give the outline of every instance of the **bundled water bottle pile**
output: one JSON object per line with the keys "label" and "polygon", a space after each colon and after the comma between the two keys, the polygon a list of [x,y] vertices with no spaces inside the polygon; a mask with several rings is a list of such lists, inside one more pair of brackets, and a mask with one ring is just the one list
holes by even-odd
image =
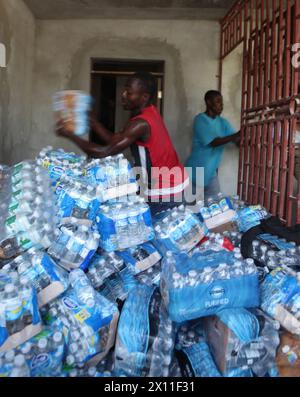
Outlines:
{"label": "bundled water bottle pile", "polygon": [[[279,344],[278,327],[300,336],[300,306],[299,247],[270,235],[260,235],[253,243],[251,258],[243,258],[240,248],[243,234],[269,215],[264,208],[257,206],[248,207],[235,196],[230,199],[221,194],[205,203],[199,201],[197,214],[183,206],[160,213],[152,220],[149,207],[145,201],[122,187],[136,185],[131,168],[122,156],[88,162],[85,157],[46,147],[36,160],[48,173],[35,162],[25,162],[11,168],[0,166],[1,210],[4,220],[16,216],[11,226],[1,224],[0,266],[0,376],[102,377],[107,376],[223,376],[227,377],[250,376],[278,376],[275,365],[276,350]],[[231,225],[227,232],[213,231],[211,219],[225,219],[229,213]],[[266,268],[264,277],[260,278],[260,268]]]}
{"label": "bundled water bottle pile", "polygon": [[179,207],[161,214],[161,215],[155,225],[156,239],[155,243],[160,251],[165,253],[169,250],[174,252],[189,251],[197,245],[200,241],[208,232],[207,228],[202,224],[194,213],[183,205],[180,205]]}
{"label": "bundled water bottle pile", "polygon": [[59,208],[59,214],[61,218],[70,218],[83,219],[91,221],[94,221],[95,218],[100,205],[99,201],[96,197],[96,188],[88,183],[86,179],[82,177],[73,177],[71,180],[70,176],[62,176],[56,188],[57,200]]}
{"label": "bundled water bottle pile", "polygon": [[103,354],[107,346],[110,335],[110,329],[112,317],[119,315],[116,306],[106,300],[102,295],[98,294],[92,286],[88,278],[82,270],[76,269],[71,272],[69,277],[71,288],[60,298],[50,304],[46,311],[45,320],[49,325],[58,327],[63,330],[66,344],[65,363],[73,369],[76,365],[83,366],[91,359],[94,360],[95,356]]}
{"label": "bundled water bottle pile", "polygon": [[169,251],[163,261],[161,287],[161,291],[170,316],[173,321],[180,322],[204,316],[208,316],[213,314],[221,308],[231,307],[254,307],[258,306],[259,299],[258,288],[258,278],[257,269],[254,263],[253,259],[242,260],[240,254],[236,254],[223,250],[217,252],[209,250],[205,253],[196,250],[190,255],[184,254],[174,255]]}
{"label": "bundled water bottle pile", "polygon": [[[125,300],[130,289],[130,281],[132,282],[133,277],[124,263],[122,259],[119,258],[113,253],[108,254],[103,251],[102,255],[96,254],[93,259],[89,267],[87,275],[94,289],[100,293],[112,302],[124,301]],[[129,282],[125,279],[129,277]]]}
{"label": "bundled water bottle pile", "polygon": [[270,216],[265,208],[260,205],[257,205],[253,206],[249,206],[244,208],[240,207],[237,212],[238,212],[238,217],[236,218],[237,222],[240,232],[246,233],[244,232],[246,232],[253,227],[254,227],[260,224],[260,221]]}
{"label": "bundled water bottle pile", "polygon": [[45,168],[48,172],[52,180],[54,185],[63,175],[72,176],[81,176],[83,172],[86,161],[86,155],[77,155],[72,152],[66,152],[62,149],[54,150],[52,146],[48,146],[41,150],[37,157],[37,164]]}
{"label": "bundled water bottle pile", "polygon": [[62,369],[62,359],[64,352],[64,337],[62,332],[58,329],[45,327],[39,335],[19,346],[15,350],[11,350],[5,353],[0,354],[0,376],[5,377],[9,376],[13,377],[46,376],[50,373],[54,376],[60,376]]}
{"label": "bundled water bottle pile", "polygon": [[124,195],[134,194],[138,188],[133,170],[130,164],[123,154],[120,154],[115,156],[110,156],[103,159],[96,159],[92,160],[86,165],[85,172],[87,179],[92,185],[97,187],[97,196],[102,203],[117,196]]}
{"label": "bundled water bottle pile", "polygon": [[231,209],[237,209],[241,203],[239,200],[238,196],[233,196],[232,199],[223,195],[222,193],[219,193],[216,198],[210,197],[206,200],[206,206],[204,201],[198,201],[197,204],[199,208],[199,215],[202,220],[205,220],[226,212]]}
{"label": "bundled water bottle pile", "polygon": [[66,290],[68,285],[67,278],[67,273],[62,269],[56,266],[56,263],[43,251],[36,248],[30,248],[30,249],[7,264],[3,266],[1,270],[3,277],[7,276],[11,277],[16,274],[25,279],[30,283],[31,287],[34,287],[38,294],[42,291],[49,287],[52,283],[57,281],[62,283],[63,289]]}
{"label": "bundled water bottle pile", "polygon": [[1,270],[0,279],[0,327],[0,346],[6,343],[7,340],[10,336],[22,331],[28,326],[35,325],[40,323],[40,318],[37,301],[36,291],[33,287],[29,278],[24,275],[20,276],[19,272],[9,272]]}
{"label": "bundled water bottle pile", "polygon": [[144,285],[138,285],[135,290],[131,291],[123,307],[119,321],[115,352],[115,369],[116,373],[128,376],[169,376],[174,347],[176,326],[171,321],[162,302],[161,297],[157,288]]}
{"label": "bundled water bottle pile", "polygon": [[58,221],[53,191],[50,185],[50,180],[46,172],[33,161],[28,161],[19,164],[6,171],[6,176],[4,184],[1,190],[1,219],[4,220],[0,225],[1,257],[4,259],[8,259],[25,250],[35,245],[45,248],[49,247],[51,243],[56,237],[56,229]]}
{"label": "bundled water bottle pile", "polygon": [[279,266],[266,276],[261,285],[261,306],[264,311],[274,318],[278,320],[285,329],[298,336],[300,335],[300,287],[299,272],[298,274],[291,270],[286,266]]}
{"label": "bundled water bottle pile", "polygon": [[60,227],[58,237],[55,242],[52,243],[47,252],[54,258],[57,263],[67,270],[71,270],[75,268],[79,268],[86,269],[89,264],[99,245],[99,239],[100,237],[97,229],[93,226],[82,225],[76,218],[73,218],[73,222],[65,224]]}
{"label": "bundled water bottle pile", "polygon": [[152,224],[151,214],[149,207],[142,198],[134,197],[130,200],[113,204],[101,205],[96,221],[98,226],[101,238],[100,245],[105,251],[109,252],[126,249],[143,243],[152,240],[155,236]]}
{"label": "bundled water bottle pile", "polygon": [[292,242],[287,242],[286,239],[280,238],[276,236],[266,234],[258,235],[258,239],[255,239],[252,243],[252,257],[263,265],[270,269],[274,269],[279,265],[283,265],[287,266],[293,270],[300,271],[300,247],[296,247],[296,243]]}

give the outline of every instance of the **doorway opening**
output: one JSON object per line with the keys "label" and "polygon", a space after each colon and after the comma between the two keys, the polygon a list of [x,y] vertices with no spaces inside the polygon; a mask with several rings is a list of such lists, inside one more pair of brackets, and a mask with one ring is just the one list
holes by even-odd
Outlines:
{"label": "doorway opening", "polygon": [[[121,96],[125,83],[129,76],[137,72],[150,72],[156,78],[157,94],[154,103],[163,116],[163,100],[164,84],[165,62],[158,60],[135,60],[91,58],[91,93],[94,99],[94,103],[93,110],[98,120],[109,130],[115,132],[119,131],[124,127],[130,116],[129,112],[123,109],[121,100]],[[105,144],[92,131],[90,137],[90,141],[99,144]]]}

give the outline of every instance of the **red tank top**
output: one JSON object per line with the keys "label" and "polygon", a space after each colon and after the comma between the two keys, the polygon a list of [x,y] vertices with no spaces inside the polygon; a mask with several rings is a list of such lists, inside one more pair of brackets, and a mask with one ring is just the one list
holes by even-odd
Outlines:
{"label": "red tank top", "polygon": [[179,160],[170,138],[169,134],[163,120],[155,106],[151,105],[142,110],[141,114],[130,120],[142,119],[148,122],[151,131],[150,136],[147,142],[136,141],[134,145],[136,150],[132,150],[135,158],[138,159],[136,165],[142,166],[142,172],[144,183],[148,176],[148,182],[145,194],[152,198],[162,198],[179,194],[189,185],[189,178],[183,166]]}

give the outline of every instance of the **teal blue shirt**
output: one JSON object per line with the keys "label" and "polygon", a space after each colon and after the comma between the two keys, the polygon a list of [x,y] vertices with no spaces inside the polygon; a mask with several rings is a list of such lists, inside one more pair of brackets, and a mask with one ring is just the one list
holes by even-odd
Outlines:
{"label": "teal blue shirt", "polygon": [[220,116],[213,118],[209,117],[206,113],[201,113],[194,118],[194,128],[192,153],[184,166],[192,168],[192,180],[194,184],[199,184],[196,179],[196,173],[195,171],[196,167],[204,167],[204,186],[208,185],[212,178],[216,176],[216,172],[220,165],[224,150],[224,145],[213,147],[209,144],[218,137],[222,138],[234,134],[236,131],[226,119]]}

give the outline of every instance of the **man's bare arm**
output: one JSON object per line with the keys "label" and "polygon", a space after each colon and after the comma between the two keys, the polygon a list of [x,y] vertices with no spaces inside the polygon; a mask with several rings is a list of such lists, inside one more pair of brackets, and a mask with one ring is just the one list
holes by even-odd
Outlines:
{"label": "man's bare arm", "polygon": [[237,133],[223,138],[219,137],[220,138],[216,138],[209,144],[213,147],[217,147],[226,144],[230,142],[238,143],[240,138],[240,132],[237,132]]}
{"label": "man's bare arm", "polygon": [[89,142],[75,135],[69,131],[67,131],[60,125],[57,130],[57,134],[65,137],[69,139],[73,142],[82,150],[88,155],[92,157],[99,158],[103,158],[108,156],[117,154],[122,152],[133,144],[137,140],[143,140],[147,139],[150,135],[150,129],[149,125],[145,120],[138,119],[132,122],[131,122],[125,127],[124,132],[112,135],[112,136],[108,145],[103,146]]}

